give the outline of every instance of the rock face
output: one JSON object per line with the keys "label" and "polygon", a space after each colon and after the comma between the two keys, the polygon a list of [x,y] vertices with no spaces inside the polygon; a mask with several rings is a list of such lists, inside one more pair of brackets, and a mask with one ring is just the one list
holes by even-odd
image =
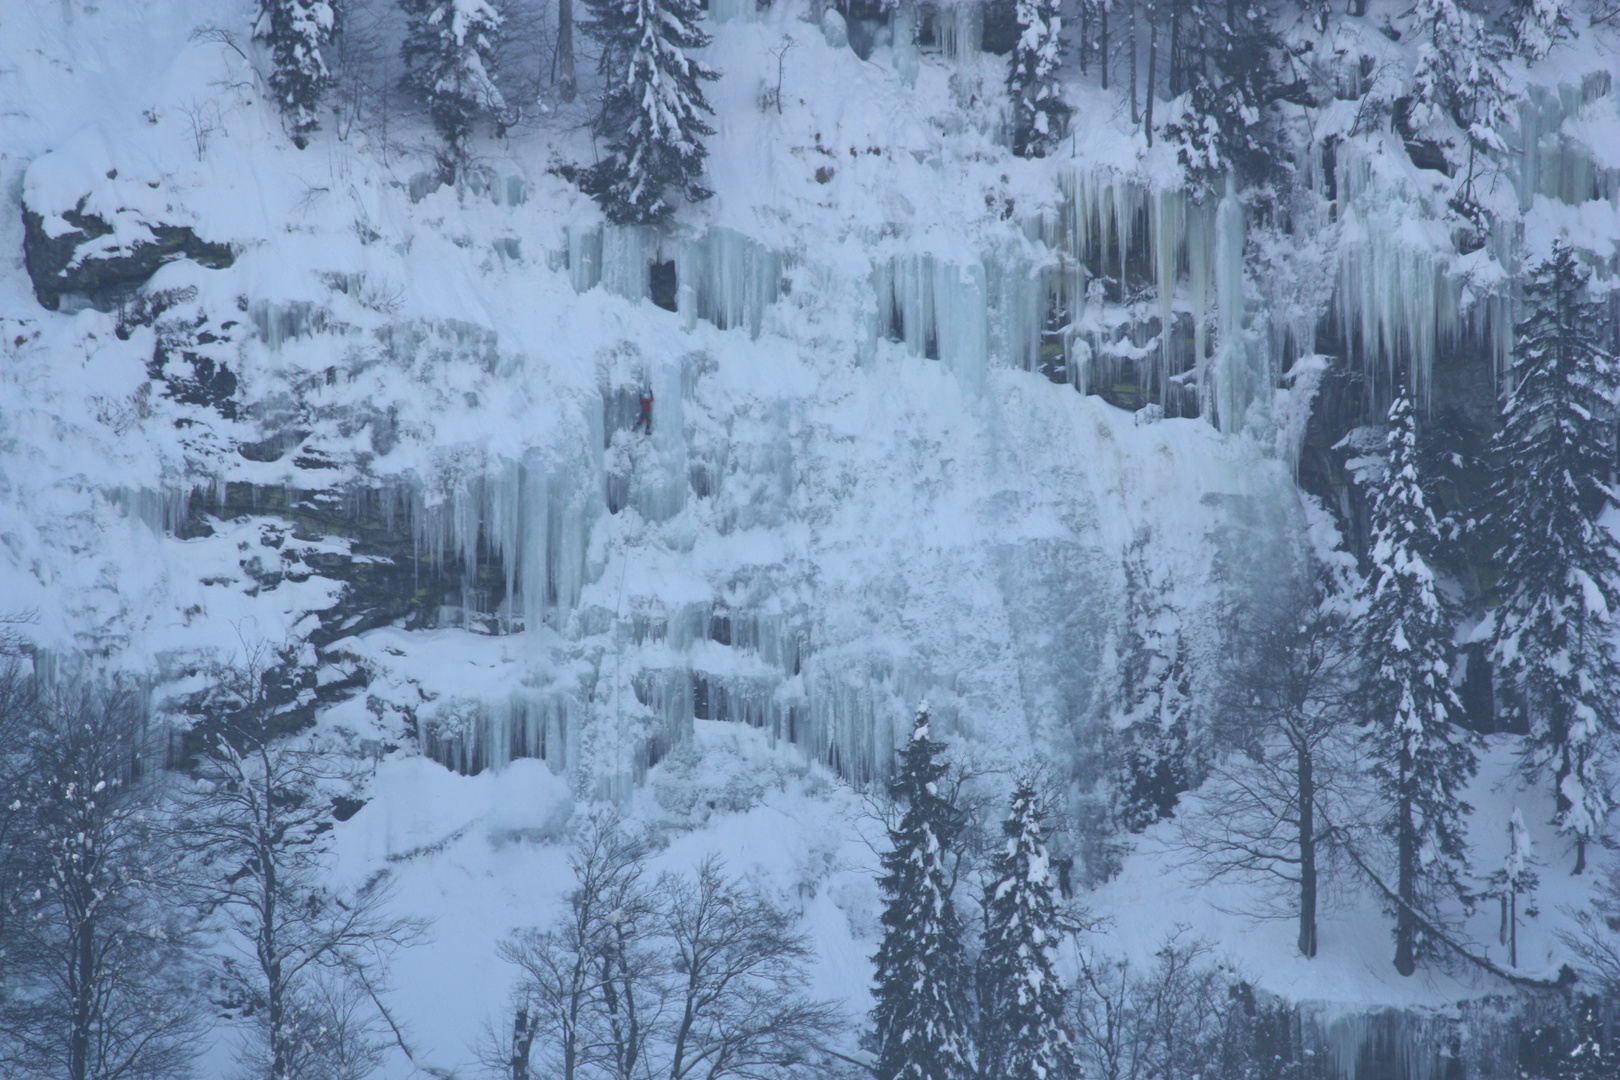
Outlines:
{"label": "rock face", "polygon": [[[229,267],[235,258],[229,245],[199,239],[190,227],[141,221],[145,237],[117,243],[114,226],[101,217],[85,211],[85,199],[80,199],[75,208],[60,215],[73,229],[53,236],[45,226],[45,217],[23,204],[25,264],[39,302],[49,310],[58,310],[63,294],[85,295],[92,305],[106,310],[115,305],[116,299],[147,281],[161,266],[176,259],[189,258],[211,268]],[[81,252],[86,245],[97,244],[94,250]],[[95,244],[113,237],[114,243]]]}

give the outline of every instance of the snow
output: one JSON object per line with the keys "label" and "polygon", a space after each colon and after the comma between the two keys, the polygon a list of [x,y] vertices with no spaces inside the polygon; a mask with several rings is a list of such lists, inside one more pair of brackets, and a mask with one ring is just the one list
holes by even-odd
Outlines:
{"label": "snow", "polygon": [[[814,990],[864,1015],[877,930],[871,830],[854,787],[883,777],[919,697],[931,699],[936,737],[962,741],[998,769],[1034,758],[1072,766],[1105,719],[1122,619],[1125,551],[1144,532],[1153,564],[1171,569],[1194,653],[1218,652],[1221,606],[1257,595],[1322,545],[1324,514],[1301,501],[1291,474],[1323,362],[1294,360],[1291,391],[1277,396],[1285,321],[1246,267],[1244,215],[1233,196],[1198,205],[1181,192],[1172,148],[1144,146],[1099,90],[1074,85],[1072,135],[1049,160],[1015,161],[997,141],[1006,102],[1001,61],[979,55],[979,6],[951,5],[938,16],[943,55],[885,46],[862,62],[830,10],[815,33],[796,4],[715,6],[711,200],[663,235],[612,225],[548,166],[591,157],[588,138],[557,123],[478,143],[480,174],[438,186],[429,156],[360,130],[293,150],[241,57],[189,31],[224,16],[213,1],[64,2],[9,10],[3,91],[22,106],[0,117],[1,240],[20,251],[20,196],[61,236],[79,203],[114,226],[97,253],[181,223],[238,251],[228,271],[172,263],[149,288],[197,290],[184,309],[239,321],[228,352],[244,408],[232,422],[163,399],[146,377],[155,331],[117,335],[117,312],[40,310],[16,258],[0,267],[0,594],[53,654],[94,653],[125,670],[159,674],[306,632],[340,587],[317,572],[263,586],[251,572],[352,549],[349,541],[307,538],[272,516],[209,521],[212,536],[176,537],[187,508],[216,513],[230,488],[284,507],[288,492],[365,488],[415,552],[437,627],[386,626],[343,639],[321,678],[364,665],[371,685],[320,718],[378,760],[365,809],[336,829],[335,872],[350,881],[390,868],[400,910],[434,919],[434,943],[401,956],[390,997],[430,1061],[464,1068],[481,1025],[506,1004],[492,948],[513,927],[542,924],[567,886],[562,843],[574,814],[601,797],[666,830],[659,867],[688,867],[710,849],[798,910],[819,951]],[[1524,163],[1502,190],[1519,231],[1460,259],[1435,210],[1435,187],[1392,137],[1347,138],[1336,152],[1336,212],[1300,213],[1301,249],[1317,251],[1352,362],[1384,376],[1408,360],[1423,390],[1436,357],[1471,334],[1506,348],[1512,264],[1561,235],[1610,263],[1620,232],[1616,95],[1557,73],[1608,70],[1583,38],[1562,70],[1547,62],[1524,114]],[[1101,946],[1145,961],[1177,923],[1191,922],[1263,988],[1343,1014],[1370,1004],[1437,1007],[1496,988],[1463,972],[1393,977],[1387,921],[1372,897],[1352,895],[1322,920],[1319,958],[1293,956],[1291,932],[1249,919],[1241,892],[1167,871],[1161,833],[1151,829],[1087,905],[1113,920]],[[1472,788],[1480,866],[1501,866],[1509,812],[1546,822],[1544,794],[1519,789],[1506,740],[1496,742]],[[1555,972],[1561,910],[1585,903],[1585,882],[1546,872],[1539,917],[1521,928],[1521,969]],[[1087,395],[1139,360],[1159,387],[1190,371],[1187,396],[1152,423]],[[1084,266],[1094,248],[1112,274],[1143,227],[1150,295],[1138,308],[1106,297]],[[1068,303],[1064,386],[1038,372],[1051,297]],[[296,450],[254,462],[229,447],[299,432]],[[675,263],[674,313],[652,304],[651,263]],[[757,104],[788,33],[780,113]],[[643,389],[656,395],[653,434],[629,431]],[[480,609],[478,563],[505,598]],[[1486,911],[1467,924],[1476,941],[1495,941]],[[742,721],[693,718],[698,684],[710,710]],[[1333,24],[1381,56],[1394,45]],[[216,127],[202,152],[188,110]]]}

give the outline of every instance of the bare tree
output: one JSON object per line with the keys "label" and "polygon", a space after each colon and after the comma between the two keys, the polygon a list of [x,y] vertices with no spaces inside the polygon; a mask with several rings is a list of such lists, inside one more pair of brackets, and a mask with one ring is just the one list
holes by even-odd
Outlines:
{"label": "bare tree", "polygon": [[236,954],[224,961],[223,972],[235,1011],[252,1022],[241,1063],[270,1080],[318,1080],[350,1074],[372,1055],[357,996],[375,997],[375,985],[396,948],[415,942],[424,930],[417,921],[387,915],[388,881],[381,873],[346,895],[325,884],[326,840],[338,801],[353,794],[355,771],[329,748],[302,738],[276,735],[273,711],[265,697],[265,669],[252,652],[246,666],[217,670],[212,701],[218,730],[197,767],[197,785],[178,801],[175,828],[190,858],[190,874],[200,910],[218,920]]}
{"label": "bare tree", "polygon": [[1560,933],[1560,938],[1578,957],[1588,981],[1595,983],[1600,992],[1615,1000],[1620,1000],[1620,863],[1610,863],[1604,882],[1596,891],[1591,907],[1576,912],[1576,927]]}
{"label": "bare tree", "polygon": [[4,1034],[30,1075],[60,1075],[72,1080],[135,1080],[188,1074],[200,1020],[185,964],[190,929],[174,896],[174,862],[154,812],[160,797],[144,716],[128,686],[75,682],[48,691],[33,711],[25,758],[27,781],[22,803],[36,874],[8,959],[8,981],[20,989],[4,1012]]}
{"label": "bare tree", "polygon": [[[535,1074],[575,1080],[584,1072],[632,1073],[640,1060],[645,1041],[647,1005],[657,994],[653,956],[636,938],[653,929],[653,904],[643,884],[647,844],[624,831],[616,814],[594,816],[579,833],[569,862],[577,883],[566,899],[567,909],[550,930],[519,930],[498,948],[501,956],[523,972],[515,994],[512,1043],[503,1049],[499,1064],[511,1080],[526,1080]],[[599,1018],[612,996],[619,1019],[616,1024]],[[627,1046],[612,1043],[614,1033],[627,1035]]]}
{"label": "bare tree", "polygon": [[1315,957],[1323,874],[1333,854],[1333,833],[1327,812],[1341,799],[1354,772],[1355,739],[1347,715],[1356,657],[1345,632],[1345,611],[1339,592],[1321,584],[1294,597],[1279,615],[1254,620],[1234,635],[1238,645],[1219,711],[1216,732],[1232,749],[1203,786],[1198,808],[1183,816],[1175,842],[1188,862],[1209,880],[1235,875],[1259,886],[1256,915],[1297,919],[1297,946],[1302,956]]}
{"label": "bare tree", "polygon": [[0,616],[0,1008],[4,1007],[7,984],[6,971],[12,962],[15,928],[13,917],[23,907],[23,898],[37,887],[41,865],[30,835],[29,803],[25,799],[28,787],[28,740],[40,703],[26,654],[27,643],[20,630],[28,616]]}
{"label": "bare tree", "polygon": [[543,1076],[566,1080],[642,1080],[663,1075],[672,1080],[776,1080],[820,1062],[819,1047],[835,1030],[838,1018],[830,1006],[808,1000],[802,989],[810,949],[787,913],[725,875],[717,859],[704,860],[694,880],[665,874],[657,883],[657,897],[644,880],[648,843],[625,832],[615,814],[594,818],[580,831],[570,863],[577,880],[562,914],[549,930],[521,930],[499,948],[502,957],[519,968],[510,1039],[485,1056],[487,1065],[510,1080]]}
{"label": "bare tree", "polygon": [[726,878],[719,859],[712,856],[701,862],[694,881],[665,876],[660,889],[667,898],[665,933],[674,953],[673,1029],[670,1036],[668,1080],[722,1080],[731,1076],[751,1080],[792,1075],[797,1068],[809,1064],[810,1052],[835,1031],[837,1015],[831,1006],[809,1000],[802,991],[810,950],[807,939],[793,930],[791,917],[756,892]]}
{"label": "bare tree", "polygon": [[1086,1075],[1102,1080],[1186,1080],[1209,1073],[1222,1034],[1229,979],[1209,959],[1210,947],[1199,939],[1188,940],[1185,926],[1168,935],[1154,955],[1154,965],[1145,972],[1135,972],[1128,960],[1105,957],[1090,949],[1080,950],[1080,978],[1071,997],[1071,1018],[1078,1054]]}

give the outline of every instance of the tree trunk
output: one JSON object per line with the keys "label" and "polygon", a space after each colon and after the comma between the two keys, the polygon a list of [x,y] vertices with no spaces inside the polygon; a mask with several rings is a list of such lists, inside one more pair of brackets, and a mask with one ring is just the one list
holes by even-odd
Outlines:
{"label": "tree trunk", "polygon": [[576,95],[576,81],[573,42],[573,25],[572,0],[559,0],[558,7],[557,67],[558,71],[557,83],[559,96],[563,102],[572,102]]}
{"label": "tree trunk", "polygon": [[1109,24],[1108,19],[1109,11],[1108,0],[1103,0],[1099,15],[1100,20],[1099,43],[1099,61],[1101,69],[1101,89],[1108,90],[1109,58]]}
{"label": "tree trunk", "polygon": [[516,1012],[513,1034],[513,1047],[510,1063],[510,1080],[529,1080],[529,1061],[535,1025],[530,1025],[527,1009],[520,1007]]}
{"label": "tree trunk", "polygon": [[[1416,904],[1416,839],[1412,816],[1413,810],[1410,797],[1404,794],[1400,799],[1397,811],[1397,846],[1398,868],[1396,926],[1396,952],[1393,964],[1400,975],[1411,976],[1415,970],[1415,941],[1417,925],[1413,912]],[[1410,765],[1402,760],[1402,787],[1410,784]]]}
{"label": "tree trunk", "polygon": [[1130,102],[1132,125],[1140,124],[1140,115],[1138,97],[1137,48],[1137,0],[1129,0],[1128,12],[1129,20],[1127,43],[1129,58]]}
{"label": "tree trunk", "polygon": [[1316,847],[1314,832],[1314,777],[1313,764],[1309,751],[1302,747],[1297,750],[1296,764],[1299,805],[1300,903],[1298,947],[1303,957],[1312,958],[1317,954],[1317,883]]}
{"label": "tree trunk", "polygon": [[1516,913],[1516,897],[1517,889],[1510,887],[1509,906],[1509,967],[1517,968],[1517,936]]}
{"label": "tree trunk", "polygon": [[1149,39],[1145,112],[1144,123],[1148,147],[1153,145],[1153,117],[1157,62],[1157,29],[1156,6],[1153,0],[1149,0],[1147,7],[1147,16],[1149,20]]}
{"label": "tree trunk", "polygon": [[70,1080],[87,1080],[90,1048],[95,975],[94,921],[85,917],[76,928],[74,947],[74,984],[72,988],[72,1027],[70,1039]]}
{"label": "tree trunk", "polygon": [[1080,9],[1079,57],[1081,72],[1084,77],[1088,72],[1087,63],[1090,37],[1090,27],[1092,7],[1091,0],[1081,0]]}
{"label": "tree trunk", "polygon": [[1172,99],[1181,93],[1180,68],[1180,37],[1179,32],[1181,4],[1178,0],[1172,0],[1171,7],[1168,84],[1169,95]]}

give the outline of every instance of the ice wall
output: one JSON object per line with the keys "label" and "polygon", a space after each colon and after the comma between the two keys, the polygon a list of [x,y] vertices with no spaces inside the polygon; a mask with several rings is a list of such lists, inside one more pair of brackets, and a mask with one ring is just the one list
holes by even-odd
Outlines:
{"label": "ice wall", "polygon": [[673,263],[676,279],[675,303],[688,329],[700,318],[722,329],[742,327],[758,338],[768,309],[780,296],[783,266],[782,256],[734,230],[715,225],[696,237],[665,237],[649,227],[597,225],[567,229],[564,262],[575,292],[583,293],[599,285],[611,292],[636,301],[652,296],[651,270],[654,263]]}

